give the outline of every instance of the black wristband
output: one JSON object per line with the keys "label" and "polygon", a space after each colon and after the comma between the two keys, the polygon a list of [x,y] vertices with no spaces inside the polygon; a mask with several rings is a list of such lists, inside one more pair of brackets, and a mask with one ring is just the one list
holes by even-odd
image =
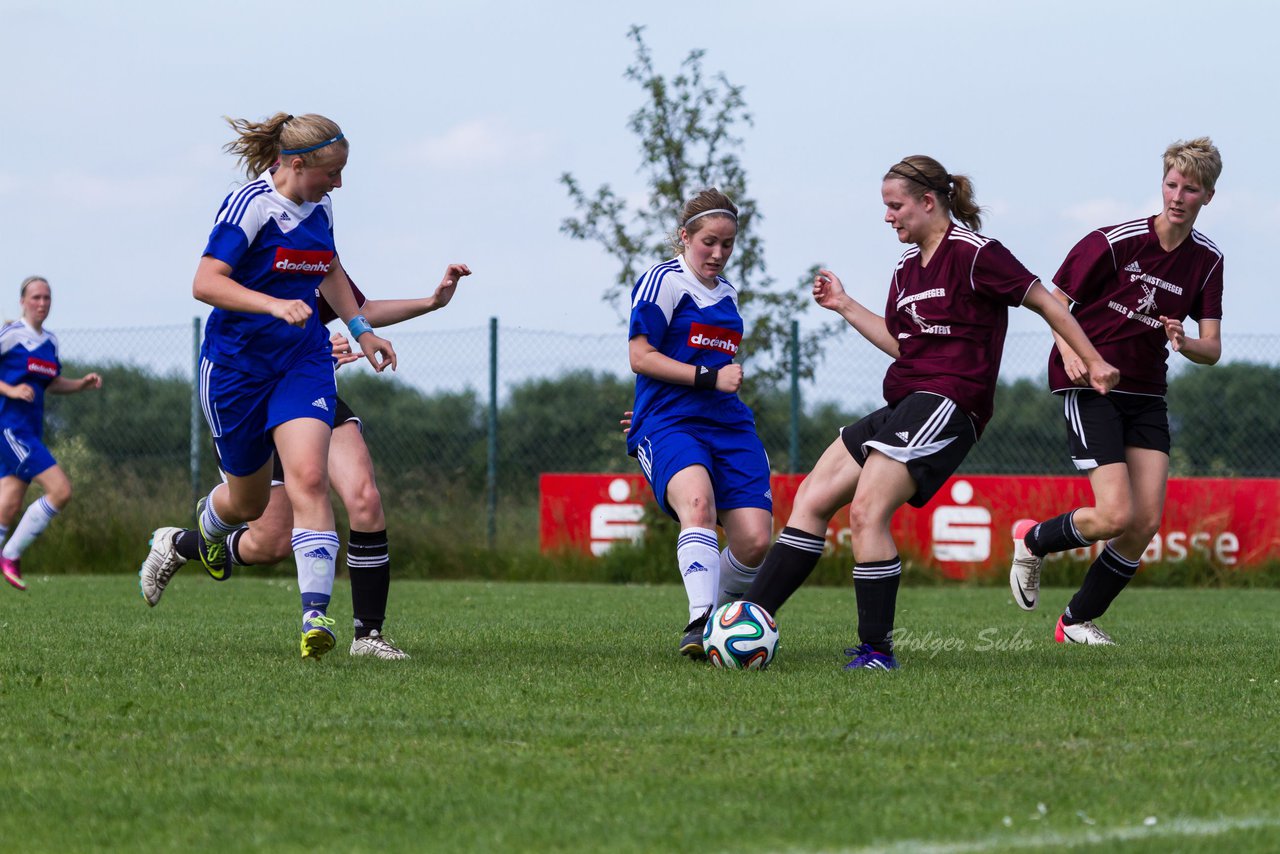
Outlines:
{"label": "black wristband", "polygon": [[694,388],[705,390],[714,390],[716,385],[716,380],[719,370],[700,365],[695,367]]}

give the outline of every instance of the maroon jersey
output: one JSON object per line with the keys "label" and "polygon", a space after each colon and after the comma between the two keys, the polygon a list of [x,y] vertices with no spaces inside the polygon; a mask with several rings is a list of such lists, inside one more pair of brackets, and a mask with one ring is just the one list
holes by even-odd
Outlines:
{"label": "maroon jersey", "polygon": [[[1114,391],[1156,395],[1166,394],[1167,338],[1159,318],[1222,319],[1223,255],[1209,239],[1195,230],[1174,251],[1166,252],[1161,246],[1154,227],[1154,216],[1092,231],[1078,242],[1070,252],[1054,278],[1055,284],[1075,302],[1071,311],[1102,357],[1120,371],[1120,381]],[[1076,388],[1067,375],[1058,348],[1052,348],[1049,361],[1049,384],[1054,392]]]}
{"label": "maroon jersey", "polygon": [[898,341],[900,355],[889,368],[883,384],[886,402],[892,405],[914,392],[932,392],[949,398],[969,415],[979,436],[993,413],[993,400],[1008,322],[1008,307],[1019,305],[1037,279],[1002,244],[953,223],[926,267],[921,265],[919,247],[912,247],[901,258],[893,276],[885,314],[887,329]]}
{"label": "maroon jersey", "polygon": [[[318,295],[318,308],[322,325],[326,325],[333,320],[337,319],[338,315],[325,299],[322,295]],[[353,280],[348,277],[352,293],[355,299],[358,308],[362,308],[367,300],[367,299],[355,284]]]}

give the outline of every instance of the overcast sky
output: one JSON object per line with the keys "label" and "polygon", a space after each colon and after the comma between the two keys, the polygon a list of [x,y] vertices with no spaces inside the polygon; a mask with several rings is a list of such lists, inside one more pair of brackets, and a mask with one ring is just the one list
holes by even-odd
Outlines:
{"label": "overcast sky", "polygon": [[[350,162],[334,201],[338,246],[352,275],[372,297],[428,293],[449,261],[468,262],[475,273],[446,311],[407,323],[415,331],[480,327],[492,315],[523,329],[624,333],[621,318],[600,299],[617,269],[599,248],[562,236],[559,223],[574,212],[557,179],[569,170],[590,190],[605,182],[629,197],[642,194],[637,143],[624,126],[643,94],[622,75],[633,54],[627,27],[642,24],[660,70],[672,75],[691,48],[706,49],[704,67],[742,85],[756,125],[743,130],[750,191],[759,202],[769,271],[789,285],[814,261],[835,268],[855,296],[880,310],[900,245],[882,219],[879,178],[901,156],[922,152],[975,179],[979,202],[989,208],[983,232],[1004,242],[1033,271],[1050,278],[1070,246],[1089,229],[1158,211],[1162,150],[1172,140],[1210,134],[1223,152],[1225,171],[1197,226],[1226,252],[1225,350],[1233,332],[1270,333],[1274,285],[1263,257],[1273,243],[1280,205],[1270,180],[1280,145],[1275,106],[1277,4],[1260,2],[804,2],[406,2],[76,2],[0,0],[0,98],[4,116],[1,169],[0,315],[16,317],[18,282],[36,271],[53,281],[55,330],[185,323],[208,310],[191,298],[191,279],[219,203],[243,178],[221,146],[232,137],[221,116],[262,118],[276,111],[324,113],[340,123],[351,140]],[[1036,328],[1028,315],[1012,328]]]}

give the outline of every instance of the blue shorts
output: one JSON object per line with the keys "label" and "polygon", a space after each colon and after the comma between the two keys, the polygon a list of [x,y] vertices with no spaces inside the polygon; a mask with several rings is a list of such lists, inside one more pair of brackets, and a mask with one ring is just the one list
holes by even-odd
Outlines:
{"label": "blue shorts", "polygon": [[701,465],[709,472],[717,511],[744,508],[760,508],[772,513],[769,460],[760,439],[752,428],[726,427],[708,423],[687,423],[659,429],[641,437],[635,454],[661,508],[675,519],[676,515],[666,501],[666,490],[672,476],[689,466]]}
{"label": "blue shorts", "polygon": [[202,359],[200,382],[201,404],[218,452],[220,468],[232,476],[244,476],[257,472],[271,457],[275,450],[271,432],[279,424],[300,418],[314,418],[332,427],[337,398],[333,361],[325,352],[314,359],[297,363],[285,374],[271,378],[262,378]]}
{"label": "blue shorts", "polygon": [[56,461],[37,434],[17,428],[4,428],[3,433],[3,441],[0,441],[0,477],[15,476],[27,483],[46,470],[56,465]]}

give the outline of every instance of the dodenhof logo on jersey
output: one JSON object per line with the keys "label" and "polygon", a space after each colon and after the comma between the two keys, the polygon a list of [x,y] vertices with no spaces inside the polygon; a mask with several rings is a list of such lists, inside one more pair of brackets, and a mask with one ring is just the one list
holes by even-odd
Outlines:
{"label": "dodenhof logo on jersey", "polygon": [[319,275],[323,276],[329,272],[335,253],[327,250],[303,250],[278,246],[272,267],[275,271],[285,273]]}
{"label": "dodenhof logo on jersey", "polygon": [[737,354],[743,333],[736,331],[695,322],[691,324],[688,344],[694,348],[717,350],[733,356]]}
{"label": "dodenhof logo on jersey", "polygon": [[58,377],[58,365],[53,362],[32,356],[28,358],[27,365],[27,372],[50,377]]}

